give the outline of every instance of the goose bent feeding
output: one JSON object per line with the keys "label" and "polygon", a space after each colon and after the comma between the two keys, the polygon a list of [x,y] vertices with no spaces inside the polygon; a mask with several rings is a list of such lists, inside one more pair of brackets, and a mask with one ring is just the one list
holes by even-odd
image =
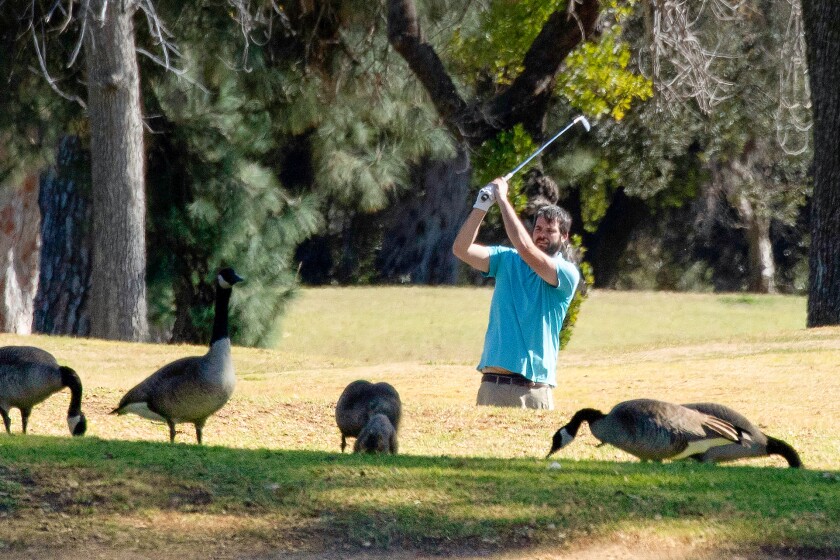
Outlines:
{"label": "goose bent feeding", "polygon": [[[346,450],[346,437],[356,437],[358,442],[359,435],[376,415],[384,415],[392,427],[394,434],[388,433],[386,438],[390,441],[393,434],[393,454],[397,451],[396,435],[401,419],[401,401],[398,393],[393,386],[385,382],[374,383],[364,380],[358,380],[349,384],[344,390],[338,400],[335,414],[337,425],[341,433],[341,451]],[[375,426],[371,426],[369,431],[371,435],[378,433],[384,435],[386,431],[382,431],[382,419],[376,419]],[[354,448],[356,452],[367,449],[358,449]]]}
{"label": "goose bent feeding", "polygon": [[56,359],[49,353],[39,348],[26,346],[8,346],[0,348],[0,411],[7,433],[11,433],[11,420],[8,413],[13,408],[19,408],[21,416],[23,434],[27,433],[28,421],[33,407],[55,393],[66,387],[70,389],[71,399],[67,415],[67,422],[71,434],[75,436],[84,435],[87,426],[85,415],[81,412],[82,386],[79,377],[73,369],[58,365]]}
{"label": "goose bent feeding", "polygon": [[720,404],[708,402],[684,404],[683,406],[724,420],[750,434],[751,440],[750,445],[746,447],[734,443],[711,448],[703,453],[699,453],[690,457],[699,461],[710,463],[730,461],[744,458],[777,455],[783,456],[791,468],[802,468],[802,463],[796,450],[786,442],[767,435],[741,414],[730,408]]}
{"label": "goose bent feeding", "polygon": [[191,423],[195,426],[197,442],[202,444],[202,431],[207,418],[223,407],[233,393],[235,382],[234,368],[231,358],[231,347],[228,329],[228,308],[233,286],[242,280],[232,268],[225,268],[218,273],[215,303],[215,314],[209,351],[204,356],[182,358],[164,366],[126,393],[112,414],[133,413],[152,420],[164,422],[169,426],[170,442],[174,442],[176,423]]}
{"label": "goose bent feeding", "polygon": [[588,408],[579,410],[568,423],[554,434],[549,456],[573,441],[582,422],[588,422],[592,434],[603,443],[610,444],[643,460],[661,461],[665,459],[680,459],[704,453],[711,448],[730,444],[749,445],[750,437],[747,432],[719,418],[676,404],[650,399],[639,399],[620,402],[607,414],[595,409]]}
{"label": "goose bent feeding", "polygon": [[385,414],[379,413],[372,415],[359,434],[354,445],[354,453],[387,453],[396,454],[398,450],[397,433],[390,420]]}

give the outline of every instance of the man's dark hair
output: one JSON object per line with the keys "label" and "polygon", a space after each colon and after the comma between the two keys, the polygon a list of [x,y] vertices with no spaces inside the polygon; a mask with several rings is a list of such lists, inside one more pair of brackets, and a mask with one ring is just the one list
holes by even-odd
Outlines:
{"label": "man's dark hair", "polygon": [[541,217],[550,223],[556,223],[561,235],[565,235],[569,234],[572,222],[571,215],[564,209],[556,205],[546,205],[539,208],[536,213],[535,220]]}

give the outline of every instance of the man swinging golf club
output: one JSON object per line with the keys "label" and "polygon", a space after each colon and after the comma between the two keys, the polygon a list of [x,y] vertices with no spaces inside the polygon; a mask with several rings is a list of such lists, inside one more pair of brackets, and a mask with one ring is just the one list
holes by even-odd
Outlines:
{"label": "man swinging golf club", "polygon": [[[544,206],[537,211],[533,232],[529,234],[518,217],[508,197],[508,179],[572,125],[581,120],[588,131],[590,126],[583,117],[579,117],[506,176],[498,178],[480,190],[473,208],[453,243],[453,252],[458,258],[496,281],[482,355],[477,368],[483,374],[477,398],[477,405],[484,405],[542,409],[554,409],[552,388],[556,386],[556,366],[562,325],[580,278],[578,268],[562,256],[561,247],[568,242],[572,217],[564,209],[553,205]],[[476,243],[477,234],[485,215],[496,201],[499,205],[506,233],[513,247],[485,246]]]}

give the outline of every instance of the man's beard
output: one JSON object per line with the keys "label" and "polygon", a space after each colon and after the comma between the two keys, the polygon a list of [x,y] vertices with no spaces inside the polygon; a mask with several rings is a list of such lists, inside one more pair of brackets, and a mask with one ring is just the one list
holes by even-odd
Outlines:
{"label": "man's beard", "polygon": [[544,249],[538,245],[537,245],[542,251],[548,255],[553,257],[553,256],[557,255],[561,248],[562,242],[558,241],[557,243],[552,243],[549,241],[547,246]]}

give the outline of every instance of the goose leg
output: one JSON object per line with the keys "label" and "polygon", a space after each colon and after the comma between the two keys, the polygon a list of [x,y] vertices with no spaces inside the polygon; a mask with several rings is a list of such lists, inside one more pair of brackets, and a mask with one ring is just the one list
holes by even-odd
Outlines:
{"label": "goose leg", "polygon": [[342,436],[341,441],[341,452],[344,453],[347,444],[346,442],[346,438],[343,434]]}
{"label": "goose leg", "polygon": [[172,420],[167,418],[166,421],[169,427],[170,443],[174,443],[176,431],[175,428],[175,424]]}
{"label": "goose leg", "polygon": [[31,408],[27,409],[28,408],[20,408],[22,425],[22,433],[25,434],[27,433],[28,423],[31,412]]}
{"label": "goose leg", "polygon": [[8,413],[5,409],[0,408],[0,415],[2,417],[6,432],[11,435],[11,420]]}
{"label": "goose leg", "polygon": [[196,422],[195,424],[194,422],[196,433],[197,442],[200,446],[202,443],[202,434],[203,430],[204,422]]}

